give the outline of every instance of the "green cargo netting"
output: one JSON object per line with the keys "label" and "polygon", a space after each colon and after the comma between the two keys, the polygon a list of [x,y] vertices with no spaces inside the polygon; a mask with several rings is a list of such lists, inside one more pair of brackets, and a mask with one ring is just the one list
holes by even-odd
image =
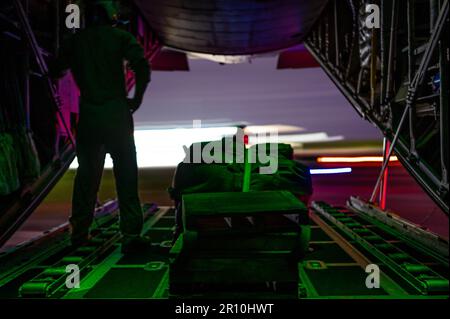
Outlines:
{"label": "green cargo netting", "polygon": [[[203,163],[186,163],[182,162],[177,167],[170,192],[171,196],[176,202],[180,201],[183,194],[201,193],[210,192],[238,192],[242,190],[244,167],[244,163],[213,163],[209,164]],[[275,190],[288,190],[297,195],[312,195],[312,185],[310,173],[308,167],[297,161],[291,159],[293,152],[291,145],[278,143],[278,168],[274,174],[260,174],[260,168],[267,165],[257,162],[252,164],[250,191]],[[199,143],[203,149],[207,142]],[[262,146],[259,144],[252,147],[256,149]],[[266,150],[268,153],[269,148],[267,143]],[[190,148],[192,156],[193,144]]]}
{"label": "green cargo netting", "polygon": [[0,133],[0,195],[7,195],[15,191],[20,187],[19,174],[17,166],[17,154],[14,148],[13,143],[13,138],[10,134],[6,133]]}

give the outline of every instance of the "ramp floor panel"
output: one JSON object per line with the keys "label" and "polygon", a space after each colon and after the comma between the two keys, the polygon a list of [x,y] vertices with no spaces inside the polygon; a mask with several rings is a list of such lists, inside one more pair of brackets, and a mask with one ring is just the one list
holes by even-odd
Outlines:
{"label": "ramp floor panel", "polygon": [[143,252],[139,254],[125,255],[116,263],[119,265],[144,265],[150,262],[154,261],[169,262],[169,248],[164,248],[157,247],[147,252]]}
{"label": "ramp floor panel", "polygon": [[343,250],[342,250],[337,243],[333,242],[331,243],[327,243],[313,244],[315,243],[310,244],[309,251],[305,256],[305,260],[318,260],[322,261],[326,263],[351,263],[355,260],[350,256]]}
{"label": "ramp floor panel", "polygon": [[321,229],[317,226],[313,226],[312,225],[311,230],[312,228],[310,241],[314,242],[317,241],[331,241],[332,239]]}
{"label": "ramp floor panel", "polygon": [[[211,298],[218,297],[243,296],[261,298],[297,297],[296,289],[297,283],[293,284],[291,280],[295,275],[302,283],[315,293],[302,297],[319,298],[362,297],[360,298],[391,297],[388,289],[369,289],[364,285],[367,274],[356,256],[357,248],[350,239],[336,237],[332,232],[339,232],[335,226],[326,222],[316,215],[315,219],[311,221],[311,243],[308,251],[296,270],[276,262],[276,258],[245,261],[240,262],[242,272],[232,273],[232,261],[228,258],[211,255],[211,259],[191,261],[190,269],[197,269],[186,277],[186,283],[195,279],[200,283],[208,277],[212,283],[203,296]],[[91,273],[81,280],[80,294],[68,291],[60,297],[70,298],[167,298],[171,277],[169,270],[170,259],[169,254],[175,218],[173,209],[161,208],[159,212],[147,219],[145,223],[146,234],[152,238],[154,246],[150,251],[136,255],[125,256],[121,254],[118,242],[97,259],[92,261]],[[52,251],[47,243],[42,254],[49,253],[38,264],[20,265],[0,272],[0,298],[18,298],[21,285],[25,283],[69,252],[69,248]],[[448,275],[448,267],[438,263],[433,257],[418,252],[394,237],[393,241],[440,273]],[[260,283],[248,280],[248,284],[239,287],[222,285],[220,278],[241,276],[245,280],[248,273],[260,273]],[[286,295],[281,291],[276,295],[270,293],[276,288],[265,282],[269,277],[279,279],[279,289],[286,285]],[[360,254],[369,261],[372,257],[360,250]],[[179,278],[183,279],[182,269],[180,269]],[[396,282],[400,287],[404,283]],[[188,291],[190,287],[181,287]],[[171,298],[180,297],[172,294]],[[215,273],[209,269],[216,269]],[[211,287],[215,292],[211,294]],[[377,228],[371,225],[371,229]],[[14,254],[20,254],[20,250]]]}
{"label": "ramp floor panel", "polygon": [[149,271],[141,268],[130,267],[132,268],[113,268],[83,297],[88,298],[152,298],[166,270],[164,269]]}
{"label": "ramp floor panel", "polygon": [[376,289],[368,289],[365,284],[365,282],[367,275],[362,267],[356,266],[346,266],[342,267],[331,267],[324,269],[305,269],[305,272],[319,296],[374,296],[385,295],[387,294],[384,289],[380,288]]}
{"label": "ramp floor panel", "polygon": [[171,230],[167,229],[150,229],[144,234],[147,236],[149,236],[152,241],[153,242],[157,243],[161,243],[167,241],[171,241],[173,236],[173,232]]}

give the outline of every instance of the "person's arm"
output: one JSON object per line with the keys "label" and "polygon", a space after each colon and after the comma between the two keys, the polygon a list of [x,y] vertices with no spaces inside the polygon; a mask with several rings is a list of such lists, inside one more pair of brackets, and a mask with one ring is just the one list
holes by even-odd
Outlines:
{"label": "person's arm", "polygon": [[142,102],[145,91],[151,78],[151,69],[149,64],[147,60],[144,55],[144,51],[142,47],[132,35],[128,33],[125,50],[125,58],[128,62],[131,69],[135,75],[135,91],[133,99],[131,99],[130,103],[130,107],[133,111],[137,110],[140,106]]}

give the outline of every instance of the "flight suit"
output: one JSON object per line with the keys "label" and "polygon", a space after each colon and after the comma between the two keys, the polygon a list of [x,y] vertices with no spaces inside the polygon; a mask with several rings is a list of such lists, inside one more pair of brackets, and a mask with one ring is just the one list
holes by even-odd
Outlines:
{"label": "flight suit", "polygon": [[80,241],[87,238],[92,221],[106,153],[110,153],[114,166],[114,173],[120,211],[120,229],[125,238],[139,236],[142,230],[143,216],[138,193],[138,173],[133,132],[134,128],[132,114],[128,104],[124,72],[124,60],[128,61],[130,68],[134,71],[136,80],[136,95],[140,91],[141,98],[150,79],[150,67],[146,59],[142,48],[130,33],[107,25],[89,27],[73,36],[63,45],[60,54],[51,71],[57,74],[66,69],[70,69],[80,90],[80,104],[76,151],[79,166],[76,175],[74,184],[70,222],[72,230],[72,242]]}

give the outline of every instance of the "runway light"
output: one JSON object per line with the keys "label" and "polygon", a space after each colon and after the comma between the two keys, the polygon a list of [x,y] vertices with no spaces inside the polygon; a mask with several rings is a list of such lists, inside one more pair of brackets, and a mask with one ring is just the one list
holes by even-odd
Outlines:
{"label": "runway light", "polygon": [[310,169],[310,174],[313,175],[333,174],[335,174],[351,173],[353,168],[348,167],[346,168],[336,168],[318,169]]}
{"label": "runway light", "polygon": [[[375,162],[383,162],[383,157],[381,156],[362,156],[358,157],[321,157],[317,158],[317,162],[320,163],[354,163]],[[398,161],[398,159],[395,155],[390,158],[390,162],[394,162]]]}
{"label": "runway light", "polygon": [[250,144],[261,143],[266,143],[270,142],[275,143],[305,143],[303,144],[310,143],[316,143],[325,142],[340,141],[345,138],[342,136],[330,136],[325,132],[319,132],[315,133],[295,134],[284,134],[264,135],[258,136],[257,140],[256,142],[254,136],[250,135]]}
{"label": "runway light", "polygon": [[[163,129],[156,129],[152,130],[146,129],[136,129],[134,133],[137,155],[137,159],[138,167],[142,168],[159,167],[175,167],[186,157],[182,146],[190,146],[192,143],[199,142],[219,140],[225,136],[231,136],[237,133],[237,127],[203,127],[201,128],[185,128]],[[113,168],[113,163],[108,154],[105,160],[105,168]],[[69,167],[75,169],[79,166],[76,158]]]}
{"label": "runway light", "polygon": [[250,135],[255,134],[261,134],[259,133],[267,134],[271,132],[276,132],[279,134],[284,134],[296,132],[300,132],[305,131],[305,128],[297,126],[280,124],[272,124],[268,125],[250,125],[245,127],[244,131],[245,133]]}
{"label": "runway light", "polygon": [[340,136],[328,136],[328,134],[324,132],[319,132],[317,133],[296,134],[286,135],[279,135],[278,140],[282,143],[290,143],[294,142],[299,143],[313,143],[326,142],[339,141],[344,139],[344,137],[339,135]]}

